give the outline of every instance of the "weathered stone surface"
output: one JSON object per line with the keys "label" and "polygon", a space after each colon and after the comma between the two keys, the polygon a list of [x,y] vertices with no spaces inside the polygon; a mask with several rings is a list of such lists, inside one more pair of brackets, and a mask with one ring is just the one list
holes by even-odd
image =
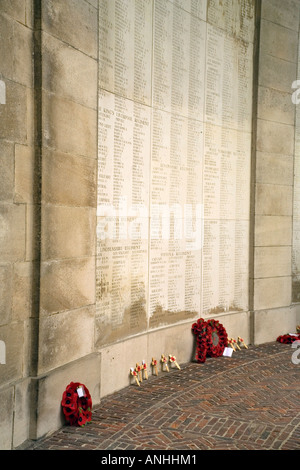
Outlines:
{"label": "weathered stone surface", "polygon": [[254,309],[257,310],[266,309],[270,309],[284,306],[288,307],[291,303],[291,275],[286,277],[278,277],[262,279],[258,279],[254,280]]}
{"label": "weathered stone surface", "polygon": [[8,205],[0,205],[0,256],[2,261],[14,261],[24,259],[25,251],[25,209],[24,205],[6,204]]}
{"label": "weathered stone surface", "polygon": [[2,0],[1,3],[1,13],[6,13],[6,14],[11,16],[18,21],[24,24],[25,24],[26,10],[26,4],[24,1],[16,0]]}
{"label": "weathered stone surface", "polygon": [[299,12],[300,8],[299,4],[297,0],[288,0],[284,2],[280,0],[264,0],[262,3],[262,13],[261,11],[262,18],[274,23],[291,29],[295,31],[299,31]]}
{"label": "weathered stone surface", "polygon": [[[0,398],[1,402],[0,413],[1,431],[0,436],[0,450],[10,450],[12,442],[11,441],[12,437],[13,421],[14,397],[14,387],[7,387],[9,388],[0,389]],[[0,367],[4,367],[1,364]]]}
{"label": "weathered stone surface", "polygon": [[225,8],[223,2],[212,0],[207,0],[207,21],[216,26],[225,30],[228,34],[242,39],[246,41],[252,42],[254,33],[254,24],[253,20],[255,9],[255,2],[252,0],[248,0],[242,4],[231,0],[227,2]]}
{"label": "weathered stone surface", "polygon": [[296,78],[296,71],[297,67],[295,63],[291,62],[263,53],[261,56],[260,62],[259,85],[276,89],[283,92],[291,93],[291,86],[293,82]]}
{"label": "weathered stone surface", "polygon": [[14,397],[15,401],[15,410],[13,428],[13,446],[14,448],[20,445],[28,439],[29,433],[30,417],[31,409],[30,396],[31,390],[30,383],[32,379],[28,378],[16,384],[15,389],[15,393]]}
{"label": "weathered stone surface", "polygon": [[257,128],[257,150],[259,151],[287,155],[293,155],[294,151],[294,126],[279,123],[275,122],[258,119]]}
{"label": "weathered stone surface", "polygon": [[[33,44],[32,37],[32,31],[5,15],[0,15],[0,40],[2,45],[5,44],[5,47],[1,47],[0,56],[0,70],[4,77],[24,85],[31,87],[33,86],[32,61]],[[21,6],[24,11],[24,2],[18,2]],[[17,14],[17,6],[15,11]]]}
{"label": "weathered stone surface", "polygon": [[14,151],[13,144],[4,141],[0,141],[0,202],[13,202],[14,185]]}
{"label": "weathered stone surface", "polygon": [[26,204],[26,229],[25,252],[25,259],[26,261],[39,259],[40,251],[40,228],[39,217],[40,209],[38,205]]}
{"label": "weathered stone surface", "polygon": [[292,216],[263,216],[257,215],[255,219],[255,246],[269,246],[290,245],[292,237]]}
{"label": "weathered stone surface", "polygon": [[260,49],[264,53],[292,62],[296,63],[298,58],[298,34],[297,30],[292,30],[289,28],[273,23],[273,22],[262,19],[261,24],[261,35],[260,39],[261,41],[261,45]]}
{"label": "weathered stone surface", "polygon": [[[67,0],[63,3],[59,0],[47,0],[43,5],[43,24],[44,30],[67,43],[84,52],[92,57],[97,58],[97,10],[90,4],[85,1]],[[78,33],[78,28],[81,33]]]}
{"label": "weathered stone surface", "polygon": [[95,251],[95,225],[96,221],[95,214],[95,210],[87,208],[46,205],[42,208],[42,216],[43,222],[41,251],[43,260],[50,259],[74,258],[94,255]]}
{"label": "weathered stone surface", "polygon": [[83,106],[74,102],[63,99],[53,95],[50,95],[44,92],[43,109],[44,133],[44,146],[56,150],[72,154],[96,158],[96,151],[97,147],[96,134],[97,123],[96,118],[97,114],[95,110]]}
{"label": "weathered stone surface", "polygon": [[22,321],[30,317],[31,313],[31,309],[33,300],[33,266],[31,262],[23,262],[19,263],[15,263],[13,267],[13,292],[12,303],[13,321]]}
{"label": "weathered stone surface", "polygon": [[19,203],[33,203],[38,201],[38,187],[36,183],[37,181],[37,175],[35,175],[36,169],[34,154],[34,149],[30,147],[22,145],[17,144],[15,147],[15,191],[14,202]]}
{"label": "weathered stone surface", "polygon": [[[278,336],[284,334],[287,332],[294,333],[297,322],[295,309],[292,307],[286,307],[284,308],[276,308],[268,310],[262,310],[255,312],[255,318],[254,325],[255,329],[254,334],[256,344],[260,344],[266,342],[270,342],[275,341]],[[293,350],[291,348],[291,355]]]}
{"label": "weathered stone surface", "polygon": [[0,383],[5,384],[17,380],[21,378],[23,374],[23,368],[25,349],[25,344],[24,325],[21,323],[11,323],[0,327],[0,339],[5,342],[6,350],[6,359],[5,364],[0,364]]}
{"label": "weathered stone surface", "polygon": [[286,185],[293,186],[293,156],[289,155],[288,156],[284,155],[262,152],[257,152],[256,165],[256,181],[259,183]]}
{"label": "weathered stone surface", "polygon": [[281,185],[283,186],[268,184],[257,184],[256,187],[256,214],[270,216],[274,215],[283,216],[292,216],[292,187]]}
{"label": "weathered stone surface", "polygon": [[94,306],[42,317],[40,324],[39,372],[47,371],[62,365],[68,362],[72,362],[93,352],[94,340]]}
{"label": "weathered stone surface", "polygon": [[291,246],[286,247],[259,247],[255,248],[255,278],[263,278],[281,276],[291,276]]}
{"label": "weathered stone surface", "polygon": [[292,101],[291,94],[286,92],[279,91],[271,88],[260,86],[258,90],[258,118],[269,121],[274,121],[279,123],[291,125],[293,126],[295,121],[295,106]]}
{"label": "weathered stone surface", "polygon": [[84,306],[94,304],[95,300],[95,260],[92,258],[80,258],[76,259],[71,259],[43,262],[41,268],[41,313],[45,314],[79,308]]}
{"label": "weathered stone surface", "polygon": [[6,104],[0,106],[0,119],[1,123],[0,130],[0,139],[4,139],[18,143],[27,143],[27,121],[28,117],[27,112],[27,91],[25,87],[8,80],[6,82]]}
{"label": "weathered stone surface", "polygon": [[0,263],[0,296],[1,300],[0,309],[0,325],[7,324],[11,319],[11,313],[13,285],[13,277],[12,275],[13,271],[13,267],[11,263]]}
{"label": "weathered stone surface", "polygon": [[42,166],[43,191],[42,198],[43,202],[48,203],[75,206],[96,207],[96,187],[97,165],[96,160],[84,157],[74,156],[67,153],[57,152],[46,149],[44,149]]}
{"label": "weathered stone surface", "polygon": [[90,85],[97,83],[97,61],[82,52],[51,36],[45,33],[43,35],[43,88],[50,92],[69,100],[71,100],[90,108],[96,109],[97,105],[97,87]]}

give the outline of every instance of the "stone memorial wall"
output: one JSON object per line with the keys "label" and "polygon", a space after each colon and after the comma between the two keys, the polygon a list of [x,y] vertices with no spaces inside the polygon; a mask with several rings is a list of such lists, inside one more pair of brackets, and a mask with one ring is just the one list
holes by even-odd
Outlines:
{"label": "stone memorial wall", "polygon": [[28,439],[37,439],[64,425],[61,409],[62,392],[72,379],[87,385],[96,406],[101,398],[131,384],[130,368],[144,360],[150,365],[153,358],[173,354],[181,364],[195,359],[195,339],[190,326],[199,317],[218,319],[232,338],[241,335],[249,345],[271,342],[300,323],[300,103],[299,34],[300,0],[28,0],[0,1],[0,120],[0,396],[1,402],[0,449],[16,448]]}
{"label": "stone memorial wall", "polygon": [[151,329],[191,319],[203,314],[243,311],[248,309],[248,267],[252,94],[252,67],[254,24],[254,7],[252,1],[228,1],[222,6],[219,1],[193,0],[186,1],[118,0],[100,0],[99,52],[98,176],[96,306],[97,342],[99,346]]}

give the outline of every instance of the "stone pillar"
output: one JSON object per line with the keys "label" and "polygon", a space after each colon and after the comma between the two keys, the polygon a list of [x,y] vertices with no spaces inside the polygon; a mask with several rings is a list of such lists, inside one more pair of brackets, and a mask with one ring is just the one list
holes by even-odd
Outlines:
{"label": "stone pillar", "polygon": [[291,265],[293,198],[293,163],[294,153],[295,107],[292,101],[292,84],[297,75],[299,15],[299,2],[292,0],[285,2],[264,0],[257,5],[262,7],[259,16],[259,51],[257,85],[257,105],[254,130],[253,200],[252,211],[254,224],[253,241],[253,256],[252,275],[254,323],[254,341],[258,343],[275,340],[277,335],[286,333],[288,329],[295,330],[295,316],[291,303]]}
{"label": "stone pillar", "polygon": [[33,407],[39,407],[38,417],[31,422],[30,438],[36,438],[60,426],[63,422],[59,405],[63,391],[70,381],[82,381],[90,390],[95,402],[99,397],[99,375],[98,356],[94,354],[95,275],[96,170],[97,154],[97,105],[98,1],[51,0],[35,2],[35,58],[36,152],[40,174],[39,196],[40,200],[40,212],[35,219],[40,232],[38,243],[40,256],[39,273],[39,300],[38,319],[35,332],[35,351],[36,361],[33,368]]}
{"label": "stone pillar", "polygon": [[0,11],[0,169],[0,339],[5,345],[5,364],[0,363],[0,419],[1,423],[0,440],[0,449],[8,449],[21,443],[28,435],[29,418],[28,413],[30,355],[29,348],[31,335],[32,313],[35,302],[33,286],[33,273],[35,269],[36,252],[31,242],[32,234],[32,216],[37,200],[33,187],[34,149],[34,137],[32,116],[33,106],[33,76],[32,69],[33,35],[32,6],[30,0],[25,1],[13,0],[8,2],[1,2]]}

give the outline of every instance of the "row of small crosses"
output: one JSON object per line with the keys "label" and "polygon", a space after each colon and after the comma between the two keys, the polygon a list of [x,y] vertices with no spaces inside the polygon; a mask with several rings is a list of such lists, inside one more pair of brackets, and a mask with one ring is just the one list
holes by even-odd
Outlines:
{"label": "row of small crosses", "polygon": [[237,342],[234,338],[230,338],[228,341],[229,345],[231,346],[234,351],[236,351],[235,347],[236,349],[237,347],[240,351],[241,349],[240,345],[247,349],[249,349],[248,348],[243,339],[239,336],[238,335],[238,340]]}
{"label": "row of small crosses", "polygon": [[[133,366],[130,370],[131,375],[134,377],[136,382],[138,386],[140,386],[140,382],[142,382],[144,376],[144,379],[148,380],[147,365],[145,361],[143,359],[141,367],[137,362],[135,369]],[[168,360],[164,354],[161,355],[161,359],[160,361],[163,369],[164,365],[168,373],[169,371]],[[156,359],[152,358],[151,366],[154,368],[154,372],[157,377],[158,374],[157,363]],[[177,368],[180,369],[180,367],[176,360],[176,357],[173,355],[169,355],[169,361],[170,363],[174,363]]]}

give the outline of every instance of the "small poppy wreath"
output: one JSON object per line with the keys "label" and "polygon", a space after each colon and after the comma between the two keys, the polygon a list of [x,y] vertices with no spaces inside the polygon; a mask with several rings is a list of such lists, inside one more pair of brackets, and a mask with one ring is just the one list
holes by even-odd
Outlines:
{"label": "small poppy wreath", "polygon": [[296,335],[285,334],[277,337],[277,341],[284,344],[290,344],[297,340],[300,340],[300,334]]}
{"label": "small poppy wreath", "polygon": [[196,337],[197,346],[196,349],[196,360],[200,363],[204,363],[207,357],[218,357],[223,355],[224,350],[228,345],[228,336],[226,331],[223,325],[214,319],[205,321],[202,317],[196,321],[192,326],[192,330]]}
{"label": "small poppy wreath", "polygon": [[83,426],[89,422],[91,422],[92,414],[92,400],[89,391],[85,385],[78,382],[71,382],[66,388],[63,394],[61,403],[63,410],[64,415],[67,421],[70,425],[77,426]]}

